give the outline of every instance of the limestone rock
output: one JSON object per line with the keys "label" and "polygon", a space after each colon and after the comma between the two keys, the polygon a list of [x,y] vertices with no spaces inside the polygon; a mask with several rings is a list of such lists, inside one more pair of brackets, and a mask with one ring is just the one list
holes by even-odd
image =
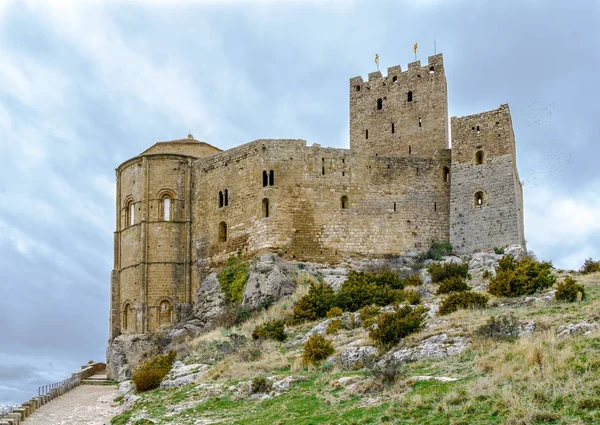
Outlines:
{"label": "limestone rock", "polygon": [[224,295],[221,290],[219,281],[218,281],[216,273],[212,273],[206,277],[197,290],[196,299],[193,311],[193,315],[199,325],[205,327],[211,324],[218,317],[226,311],[226,303]]}
{"label": "limestone rock", "polygon": [[401,348],[388,354],[380,362],[383,366],[386,360],[393,359],[398,362],[416,361],[425,358],[442,358],[451,355],[457,354],[468,348],[469,344],[465,337],[450,337],[445,333],[433,336],[423,340],[417,347]]}
{"label": "limestone rock", "polygon": [[525,249],[520,245],[509,245],[505,250],[505,255],[511,254],[515,259],[515,260],[519,260],[524,257],[527,253]]}
{"label": "limestone rock", "polygon": [[560,338],[571,336],[584,335],[589,335],[598,328],[598,325],[592,323],[582,322],[577,324],[563,325],[558,327],[557,332],[557,336]]}
{"label": "limestone rock", "polygon": [[179,388],[193,382],[198,378],[206,374],[210,366],[203,364],[192,364],[186,365],[179,361],[175,361],[171,370],[160,385],[161,388]]}
{"label": "limestone rock", "polygon": [[262,304],[276,301],[285,296],[293,293],[295,289],[295,281],[292,275],[292,267],[287,261],[274,254],[265,254],[251,262],[247,281],[244,289],[243,300],[243,305],[248,307],[255,308]]}
{"label": "limestone rock", "polygon": [[289,376],[279,380],[274,380],[272,387],[273,391],[280,393],[285,391],[289,389],[291,385],[297,382],[301,382],[306,381],[309,379],[308,377],[299,375]]}
{"label": "limestone rock", "polygon": [[453,382],[458,380],[458,378],[447,377],[441,376],[414,376],[410,378],[409,379],[409,380],[416,381],[427,381],[434,380],[440,382]]}
{"label": "limestone rock", "polygon": [[530,335],[534,332],[536,326],[536,322],[530,321],[519,325],[518,334],[519,337],[529,336]]}
{"label": "limestone rock", "polygon": [[352,370],[359,366],[363,366],[376,356],[378,352],[377,348],[373,346],[363,346],[359,347],[350,347],[345,349],[340,353],[339,358],[340,362],[344,368]]}
{"label": "limestone rock", "polygon": [[138,364],[152,356],[159,354],[161,350],[156,340],[153,336],[148,334],[144,335],[136,334],[138,335],[121,335],[114,339],[107,349],[106,358],[107,356],[107,365],[106,369],[108,378],[113,380],[122,381],[129,379],[133,370]]}
{"label": "limestone rock", "polygon": [[329,285],[336,291],[338,291],[343,283],[347,280],[347,276],[349,271],[347,268],[335,268],[333,269],[321,269],[318,271],[322,274],[324,282]]}
{"label": "limestone rock", "polygon": [[448,256],[447,258],[446,256],[442,262],[442,264],[463,264],[463,262],[459,257],[455,256]]}

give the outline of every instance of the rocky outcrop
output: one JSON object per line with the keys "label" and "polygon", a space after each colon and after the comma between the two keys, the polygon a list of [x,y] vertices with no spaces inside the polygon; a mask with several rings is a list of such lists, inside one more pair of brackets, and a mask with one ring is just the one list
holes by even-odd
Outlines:
{"label": "rocky outcrop", "polygon": [[373,346],[363,346],[359,347],[350,347],[345,349],[341,352],[339,356],[339,360],[343,368],[351,370],[359,367],[363,367],[367,365],[370,361],[376,357],[378,353],[378,349]]}
{"label": "rocky outcrop", "polygon": [[586,335],[591,335],[593,331],[598,330],[598,325],[594,323],[581,322],[577,324],[572,324],[559,326],[556,331],[559,338],[563,338],[571,336]]}
{"label": "rocky outcrop", "polygon": [[121,335],[114,339],[107,349],[106,355],[107,359],[106,372],[109,379],[119,381],[123,381],[129,379],[133,370],[138,364],[152,356],[160,353],[161,349],[155,337],[149,334],[147,335]]}
{"label": "rocky outcrop", "polygon": [[191,364],[187,365],[177,360],[170,371],[160,385],[161,388],[179,388],[193,382],[198,378],[204,375],[208,372],[209,366],[205,364]]}
{"label": "rocky outcrop", "polygon": [[265,254],[251,261],[249,269],[248,278],[244,290],[242,305],[252,308],[255,308],[262,304],[266,304],[276,301],[285,296],[292,294],[295,289],[295,282],[292,265],[280,257],[274,254]]}
{"label": "rocky outcrop", "polygon": [[217,273],[212,273],[206,277],[197,290],[193,312],[192,324],[197,327],[206,327],[213,323],[215,319],[222,315],[226,310],[227,307],[224,295],[221,290],[219,282],[217,278]]}
{"label": "rocky outcrop", "polygon": [[383,364],[388,361],[392,360],[401,363],[410,361],[414,361],[426,358],[441,358],[460,353],[469,347],[469,343],[466,338],[455,336],[450,337],[445,333],[436,335],[423,340],[416,347],[402,348],[390,352],[379,362]]}

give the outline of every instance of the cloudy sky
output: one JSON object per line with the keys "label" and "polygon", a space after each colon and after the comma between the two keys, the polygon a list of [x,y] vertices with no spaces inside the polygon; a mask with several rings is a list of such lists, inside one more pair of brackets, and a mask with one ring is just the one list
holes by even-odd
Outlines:
{"label": "cloudy sky", "polygon": [[419,41],[419,58],[424,62],[433,52],[433,38],[445,58],[450,114],[461,116],[510,104],[518,147],[518,167],[524,186],[526,236],[529,250],[563,268],[578,268],[588,256],[600,259],[600,143],[600,83],[600,3],[596,1],[505,0],[500,2],[447,0],[377,1],[213,1],[45,2],[0,0],[0,299],[0,402],[30,398],[38,385],[62,379],[89,359],[103,360],[108,334],[108,301],[114,225],[114,167],[158,141],[184,137],[191,131],[196,138],[225,149],[259,138],[299,138],[326,146],[348,147],[348,78],[375,71],[374,54],[379,52],[381,68],[413,61],[412,44]]}

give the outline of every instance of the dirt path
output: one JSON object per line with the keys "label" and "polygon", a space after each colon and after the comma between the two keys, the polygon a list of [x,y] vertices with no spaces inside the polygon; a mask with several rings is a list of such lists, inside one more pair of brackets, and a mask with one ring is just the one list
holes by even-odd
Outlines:
{"label": "dirt path", "polygon": [[26,419],[23,425],[108,425],[112,417],[120,413],[122,407],[112,401],[117,393],[117,386],[81,385],[74,389],[42,406]]}

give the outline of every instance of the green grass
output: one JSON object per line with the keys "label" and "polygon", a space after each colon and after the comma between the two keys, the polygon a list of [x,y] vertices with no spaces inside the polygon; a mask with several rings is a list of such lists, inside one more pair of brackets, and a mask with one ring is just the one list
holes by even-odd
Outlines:
{"label": "green grass", "polygon": [[[227,389],[237,384],[236,380],[217,381],[223,384],[221,393],[209,393],[192,385],[176,390],[157,389],[143,394],[132,410],[121,414],[110,422],[116,425],[135,424],[137,419],[146,418],[158,424],[194,424],[201,418],[220,423],[252,425],[313,424],[403,424],[417,425],[518,424],[534,425],[549,424],[563,425],[600,424],[600,331],[592,335],[560,339],[555,336],[558,325],[584,321],[600,323],[600,281],[599,276],[585,281],[587,297],[582,303],[556,303],[523,305],[517,300],[500,300],[508,305],[475,312],[461,311],[449,316],[447,327],[462,328],[465,336],[470,336],[475,328],[489,317],[512,312],[522,321],[533,320],[538,324],[532,337],[510,342],[472,339],[472,346],[460,354],[442,359],[426,359],[405,365],[403,377],[394,384],[374,386],[372,375],[367,371],[342,372],[336,369],[299,369],[295,367],[272,367],[265,376],[305,375],[309,381],[294,383],[289,391],[271,399],[259,400]],[[455,382],[415,381],[409,378],[418,375],[441,376],[460,378]],[[338,379],[346,376],[355,377],[358,382],[354,389],[338,383]],[[273,345],[273,350],[294,355],[294,348]],[[536,351],[542,354],[538,359],[533,355]],[[314,324],[308,324],[302,333]]]}

